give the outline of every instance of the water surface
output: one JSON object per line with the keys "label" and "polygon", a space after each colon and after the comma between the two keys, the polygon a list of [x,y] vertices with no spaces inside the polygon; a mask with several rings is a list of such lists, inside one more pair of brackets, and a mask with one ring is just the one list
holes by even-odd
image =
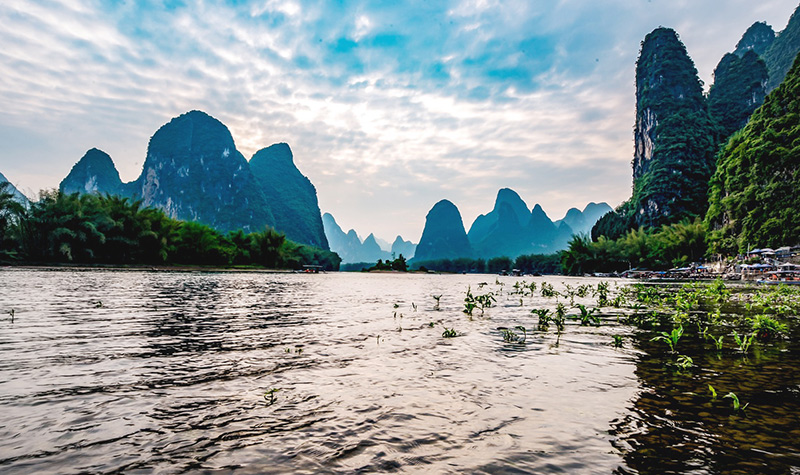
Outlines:
{"label": "water surface", "polygon": [[[536,321],[530,309],[555,305],[551,297],[506,295],[517,278],[476,275],[319,274],[213,273],[0,269],[0,310],[15,309],[15,320],[0,321],[0,469],[3,473],[216,472],[262,473],[363,471],[608,473],[623,464],[623,450],[614,446],[613,422],[623,420],[638,390],[634,349],[613,349],[610,335],[620,330],[614,317],[600,328],[571,324],[559,339],[555,332],[531,333]],[[468,285],[475,293],[498,292],[498,305],[470,319],[461,310]],[[498,327],[526,326],[530,334],[525,345],[505,342]],[[442,338],[444,327],[457,329],[458,338]],[[559,288],[559,278],[527,278],[528,282],[549,280]],[[432,295],[442,295],[440,310],[435,310]],[[263,395],[277,388],[272,404]]]}

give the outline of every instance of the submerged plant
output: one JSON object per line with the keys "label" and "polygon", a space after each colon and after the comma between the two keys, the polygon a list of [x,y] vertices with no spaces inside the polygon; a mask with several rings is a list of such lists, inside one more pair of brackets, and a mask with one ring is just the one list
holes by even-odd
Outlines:
{"label": "submerged plant", "polygon": [[278,388],[272,388],[267,391],[266,392],[263,397],[267,402],[268,405],[272,405],[275,401],[275,393],[276,393],[281,390]]}
{"label": "submerged plant", "polygon": [[440,300],[442,296],[442,294],[438,295],[432,295],[432,296],[436,302],[436,303],[433,308],[435,311],[439,311],[440,309]]}
{"label": "submerged plant", "polygon": [[768,341],[781,336],[787,332],[787,325],[779,322],[775,319],[766,315],[760,314],[762,315],[756,315],[754,318],[749,320],[752,326],[754,334],[759,341]]}
{"label": "submerged plant", "polygon": [[734,412],[744,411],[749,405],[749,402],[742,406],[738,397],[734,392],[730,392],[723,397],[732,399],[732,403]]}
{"label": "submerged plant", "polygon": [[708,338],[714,341],[715,346],[718,351],[723,349],[723,341],[724,335],[718,336],[720,337],[715,337],[712,335],[707,335]]}
{"label": "submerged plant", "polygon": [[672,329],[670,333],[665,332],[661,332],[661,334],[651,339],[651,341],[663,341],[668,344],[672,353],[676,352],[675,351],[675,347],[677,344],[683,333],[683,326],[679,326]]}
{"label": "submerged plant", "polygon": [[536,314],[539,316],[537,328],[541,331],[548,331],[549,325],[552,320],[549,316],[550,310],[548,309],[535,309],[530,312]]}
{"label": "submerged plant", "polygon": [[546,282],[542,282],[541,287],[541,294],[543,297],[547,297],[547,298],[556,296],[559,294],[554,289],[552,285]]}
{"label": "submerged plant", "polygon": [[577,309],[578,307],[581,313],[577,317],[580,321],[581,326],[586,326],[592,324],[599,326],[601,322],[599,316],[594,315],[600,308],[587,309],[585,305],[577,304]]}
{"label": "submerged plant", "polygon": [[690,357],[686,355],[679,355],[677,359],[676,364],[680,370],[685,370],[692,367],[693,365],[693,359]]}
{"label": "submerged plant", "polygon": [[734,339],[739,347],[739,350],[743,353],[747,353],[749,348],[751,345],[755,337],[755,334],[746,335],[740,336],[737,332],[733,332]]}
{"label": "submerged plant", "polygon": [[[500,327],[499,330],[501,330],[503,336],[503,340],[508,343],[519,343],[524,344],[526,340],[527,335],[526,330],[523,326],[519,325],[511,329],[504,327]],[[523,333],[522,338],[513,330],[519,330]]]}
{"label": "submerged plant", "polygon": [[563,304],[559,302],[556,307],[555,316],[550,319],[556,326],[559,334],[563,332],[565,324],[566,316],[566,308]]}
{"label": "submerged plant", "polygon": [[608,299],[609,289],[609,283],[605,281],[601,281],[597,286],[596,293],[598,297],[598,306],[602,307],[608,305],[609,301]]}
{"label": "submerged plant", "polygon": [[444,327],[444,330],[442,334],[442,337],[447,338],[451,338],[459,336],[454,328],[449,329],[446,327]]}

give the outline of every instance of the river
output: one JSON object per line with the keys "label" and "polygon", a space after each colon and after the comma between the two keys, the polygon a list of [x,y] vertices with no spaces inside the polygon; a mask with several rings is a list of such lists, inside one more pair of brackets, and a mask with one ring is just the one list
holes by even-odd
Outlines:
{"label": "river", "polygon": [[[342,472],[513,473],[636,473],[633,440],[642,429],[631,421],[641,421],[642,395],[651,392],[641,374],[643,351],[627,340],[621,349],[611,344],[613,335],[629,335],[633,330],[619,322],[620,309],[602,308],[602,326],[582,326],[570,319],[563,333],[536,331],[535,308],[553,308],[555,301],[536,292],[522,296],[513,292],[516,281],[554,284],[555,290],[600,282],[591,278],[347,273],[309,274],[117,271],[113,270],[45,270],[0,268],[0,472],[6,474],[55,473],[338,473]],[[475,294],[495,293],[496,305],[470,317],[462,311],[468,287]],[[501,328],[526,327],[526,342],[505,341]],[[574,302],[590,305],[597,300],[589,295]],[[454,329],[457,337],[443,338],[444,329]],[[438,310],[433,295],[441,295]]]}

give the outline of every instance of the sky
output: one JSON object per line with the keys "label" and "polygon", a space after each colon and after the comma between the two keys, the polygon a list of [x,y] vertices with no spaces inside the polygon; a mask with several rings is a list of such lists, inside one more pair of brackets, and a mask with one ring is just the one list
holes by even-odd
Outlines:
{"label": "sky", "polygon": [[732,51],[744,31],[755,21],[765,21],[780,32],[797,6],[796,0],[526,0],[408,1],[156,1],[2,0],[0,12],[0,171],[27,196],[36,197],[41,189],[55,188],[88,149],[96,147],[110,154],[126,183],[139,177],[152,133],[172,118],[190,110],[202,110],[226,124],[245,158],[274,143],[287,142],[293,150],[296,166],[315,184],[322,212],[330,212],[345,231],[353,227],[363,237],[372,232],[391,243],[398,234],[417,243],[428,211],[439,200],[448,199],[459,207],[466,229],[479,214],[491,211],[498,189],[513,188],[531,208],[539,203],[553,220],[562,218],[569,208],[604,201],[615,207],[630,196],[633,143],[635,63],[643,36],[661,25],[677,30],[707,87],[713,82],[713,69],[724,53]]}

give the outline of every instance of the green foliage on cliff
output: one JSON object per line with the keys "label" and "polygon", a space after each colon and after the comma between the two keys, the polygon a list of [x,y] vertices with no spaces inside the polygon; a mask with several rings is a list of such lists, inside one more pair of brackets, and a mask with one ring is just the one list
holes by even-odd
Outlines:
{"label": "green foliage on cliff", "polygon": [[32,204],[29,210],[14,209],[4,205],[4,194],[0,193],[0,218],[14,212],[14,218],[0,221],[4,255],[16,257],[18,262],[134,265],[157,264],[215,265],[219,266],[246,265],[273,268],[300,268],[306,264],[320,265],[329,270],[338,269],[340,258],[333,253],[288,241],[284,235],[270,228],[247,234],[240,230],[225,234],[201,223],[181,221],[170,218],[161,210],[143,207],[141,202],[115,196],[90,194],[68,194],[58,191],[42,192],[39,201]]}
{"label": "green foliage on cliff", "polygon": [[769,80],[767,86],[767,92],[771,91],[777,87],[784,79],[794,62],[800,48],[800,6],[798,6],[790,18],[786,28],[780,32],[771,45],[764,53],[763,56],[769,72]]}
{"label": "green foliage on cliff", "polygon": [[714,72],[714,83],[709,92],[708,101],[710,114],[720,127],[721,138],[723,142],[732,134],[744,126],[755,109],[761,105],[766,94],[765,86],[768,76],[766,64],[758,56],[754,51],[748,51],[740,57],[734,54],[726,54],[720,62]]}
{"label": "green foliage on cliff", "polygon": [[762,247],[796,244],[800,238],[800,131],[800,60],[796,59],[784,82],[767,97],[763,105],[755,111],[746,127],[731,138],[719,156],[717,170],[711,181],[710,205],[706,220],[712,230],[711,237],[712,250],[721,253],[745,250],[750,245]]}
{"label": "green foliage on cliff", "polygon": [[[634,221],[640,226],[657,226],[703,215],[707,205],[706,197],[708,180],[712,173],[717,140],[716,127],[708,114],[701,84],[695,67],[684,46],[672,29],[659,28],[648,34],[643,43],[636,70],[637,100],[637,141],[643,141],[647,135],[653,143],[652,157],[638,156],[634,159],[634,189],[631,201]],[[655,116],[655,124],[648,125],[646,119]],[[637,153],[644,154],[641,148]]]}
{"label": "green foliage on cliff", "polygon": [[307,177],[302,174],[294,164],[292,152],[288,144],[280,143],[260,150],[251,158],[249,165],[273,214],[275,221],[275,227],[285,233],[287,237],[297,242],[304,243],[325,249],[330,247],[325,235],[315,187]]}

